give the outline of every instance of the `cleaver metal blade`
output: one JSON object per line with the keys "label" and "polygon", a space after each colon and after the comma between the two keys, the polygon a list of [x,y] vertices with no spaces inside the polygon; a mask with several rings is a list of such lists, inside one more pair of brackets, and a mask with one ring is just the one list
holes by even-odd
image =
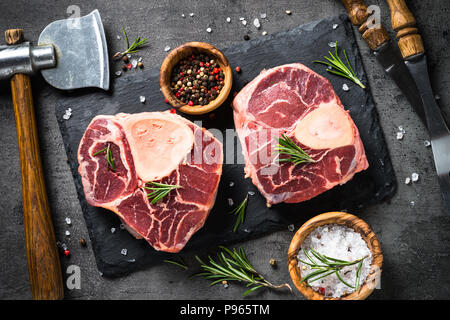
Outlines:
{"label": "cleaver metal blade", "polygon": [[38,42],[38,46],[53,45],[56,55],[56,67],[54,68],[41,70],[41,74],[49,84],[59,89],[68,90],[89,87],[97,87],[105,90],[109,89],[110,82],[109,75],[109,66],[108,53],[106,39],[99,11],[94,9],[90,14],[81,17],[59,20],[51,23],[41,32]]}

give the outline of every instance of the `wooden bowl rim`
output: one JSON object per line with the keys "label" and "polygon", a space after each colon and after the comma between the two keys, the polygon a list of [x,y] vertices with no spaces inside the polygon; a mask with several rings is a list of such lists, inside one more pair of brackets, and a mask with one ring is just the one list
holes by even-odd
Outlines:
{"label": "wooden bowl rim", "polygon": [[[341,212],[326,212],[318,215],[305,222],[296,232],[290,244],[288,254],[288,262],[289,272],[292,280],[297,289],[309,300],[363,300],[371,294],[376,286],[380,278],[382,270],[383,255],[379,241],[369,225],[363,220],[352,214]],[[303,242],[310,233],[315,229],[321,225],[336,224],[346,226],[361,234],[362,238],[367,244],[372,254],[372,259],[371,268],[365,282],[360,287],[358,291],[355,291],[348,295],[338,298],[326,297],[305,284],[301,282],[301,272],[298,266],[297,254]]]}
{"label": "wooden bowl rim", "polygon": [[[223,104],[228,97],[231,91],[233,81],[232,76],[232,70],[228,60],[224,54],[219,49],[208,43],[195,41],[193,42],[188,42],[181,45],[172,50],[165,58],[160,68],[159,82],[161,90],[164,96],[173,107],[182,112],[187,114],[196,115],[204,114],[213,111]],[[180,104],[180,102],[170,90],[170,83],[167,83],[166,78],[166,73],[172,71],[168,66],[173,59],[177,59],[177,63],[183,56],[182,53],[188,49],[199,49],[200,51],[204,51],[218,59],[216,59],[225,75],[225,83],[217,98],[206,105],[202,106],[196,105],[192,106],[188,106],[185,104]]]}

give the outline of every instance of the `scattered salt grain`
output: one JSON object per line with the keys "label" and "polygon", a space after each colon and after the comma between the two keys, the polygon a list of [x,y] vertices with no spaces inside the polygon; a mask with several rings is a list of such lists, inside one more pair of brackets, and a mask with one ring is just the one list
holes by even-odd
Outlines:
{"label": "scattered salt grain", "polygon": [[141,103],[145,103],[146,100],[145,96],[140,96],[139,99]]}
{"label": "scattered salt grain", "polygon": [[129,54],[126,55],[128,59],[131,59],[131,54],[127,53]]}
{"label": "scattered salt grain", "polygon": [[71,219],[68,217],[65,218],[66,224],[71,225]]}
{"label": "scattered salt grain", "polygon": [[397,132],[396,136],[397,140],[402,140],[404,136],[403,132]]}
{"label": "scattered salt grain", "polygon": [[122,228],[122,230],[125,229],[125,226],[122,222],[119,226],[121,230]]}
{"label": "scattered salt grain", "polygon": [[413,201],[410,202],[411,206],[415,207],[413,206],[415,206],[415,202]]}
{"label": "scattered salt grain", "polygon": [[127,255],[127,248],[126,250],[125,248],[121,250],[121,254],[125,256]]}
{"label": "scattered salt grain", "polygon": [[138,63],[137,59],[132,59],[131,62],[132,68],[136,68]]}
{"label": "scattered salt grain", "polygon": [[252,196],[256,194],[255,193],[254,191],[249,191],[248,194]]}
{"label": "scattered salt grain", "polygon": [[255,18],[253,22],[253,24],[258,30],[261,26],[261,25],[258,18]]}
{"label": "scattered salt grain", "polygon": [[70,231],[66,230],[65,233],[66,236],[70,236]]}
{"label": "scattered salt grain", "polygon": [[287,10],[284,12],[288,15],[291,15],[292,11],[291,10]]}
{"label": "scattered salt grain", "polygon": [[261,19],[266,19],[267,16],[266,13],[261,13],[260,16]]}
{"label": "scattered salt grain", "polygon": [[440,96],[439,95],[435,95],[435,100],[440,100]]}
{"label": "scattered salt grain", "polygon": [[127,262],[133,263],[137,260],[135,259],[131,259],[127,260]]}
{"label": "scattered salt grain", "polygon": [[247,25],[247,21],[245,20],[243,20],[241,21],[244,26],[246,26]]}
{"label": "scattered salt grain", "polygon": [[406,130],[402,127],[404,126],[398,126],[398,128],[399,132],[406,133]]}
{"label": "scattered salt grain", "polygon": [[[304,240],[302,247],[299,251],[298,259],[304,261],[309,261],[305,255],[304,250],[308,251],[311,248],[317,251],[321,254],[337,259],[348,261],[353,261],[368,256],[363,261],[361,269],[360,281],[360,285],[362,285],[370,271],[372,257],[366,242],[362,239],[361,235],[350,228],[334,224],[331,224],[318,227],[310,233],[308,237]],[[342,283],[335,274],[331,274],[323,278],[309,283],[312,288],[317,291],[324,291],[324,296],[338,298],[355,290]],[[339,274],[347,283],[354,284],[356,280],[357,265],[343,267]],[[299,262],[299,267],[302,271],[302,278],[315,270],[308,265]]]}
{"label": "scattered salt grain", "polygon": [[267,35],[267,31],[263,31],[262,34],[263,36]]}
{"label": "scattered salt grain", "polygon": [[122,38],[118,35],[116,36],[117,40],[120,40]]}
{"label": "scattered salt grain", "polygon": [[189,14],[191,18],[192,17],[194,16],[194,13],[191,13]]}
{"label": "scattered salt grain", "polygon": [[232,181],[230,181],[229,186],[232,187],[236,184]]}
{"label": "scattered salt grain", "polygon": [[232,198],[228,198],[227,200],[230,207],[233,206],[234,202]]}
{"label": "scattered salt grain", "polygon": [[246,19],[242,17],[239,18],[240,21],[244,21]]}
{"label": "scattered salt grain", "polygon": [[405,184],[409,185],[411,182],[411,178],[409,177],[408,176],[405,180]]}
{"label": "scattered salt grain", "polygon": [[164,51],[167,52],[171,49],[170,46],[165,46]]}
{"label": "scattered salt grain", "polygon": [[425,140],[424,142],[424,146],[427,147],[429,147],[431,144],[429,140]]}
{"label": "scattered salt grain", "polygon": [[349,89],[348,85],[344,83],[342,87],[343,90],[345,91],[349,91]]}
{"label": "scattered salt grain", "polygon": [[182,16],[180,17],[185,18],[185,14],[184,13],[180,15]]}
{"label": "scattered salt grain", "polygon": [[333,48],[336,47],[336,42],[330,42],[329,41],[328,46]]}
{"label": "scattered salt grain", "polygon": [[338,28],[339,25],[337,24],[333,24],[332,28],[334,29],[334,30]]}
{"label": "scattered salt grain", "polygon": [[138,62],[142,62],[143,60],[143,58],[141,57],[139,57]]}
{"label": "scattered salt grain", "polygon": [[417,182],[419,178],[419,175],[416,173],[412,173],[411,178],[411,179],[413,182]]}
{"label": "scattered salt grain", "polygon": [[293,230],[294,232],[295,226],[293,224],[289,224],[291,225],[288,225],[288,230],[292,232]]}
{"label": "scattered salt grain", "polygon": [[231,22],[231,18],[229,17],[227,17],[226,20],[229,24]]}
{"label": "scattered salt grain", "polygon": [[72,110],[73,109],[69,108],[65,111],[65,114],[61,117],[64,117],[62,118],[66,120],[70,119],[70,118],[72,114]]}
{"label": "scattered salt grain", "polygon": [[209,33],[213,32],[211,31],[213,30],[209,27],[205,30]]}
{"label": "scattered salt grain", "polygon": [[115,233],[116,229],[117,228],[112,227],[110,230],[112,234]]}

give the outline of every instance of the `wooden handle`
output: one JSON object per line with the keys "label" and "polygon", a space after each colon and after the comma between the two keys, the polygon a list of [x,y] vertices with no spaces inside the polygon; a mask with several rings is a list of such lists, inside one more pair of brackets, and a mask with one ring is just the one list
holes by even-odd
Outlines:
{"label": "wooden handle", "polygon": [[373,27],[369,28],[367,26],[370,21],[367,20],[369,16],[368,9],[367,5],[361,0],[341,0],[341,1],[349,14],[351,22],[356,26],[360,26],[359,31],[362,35],[363,38],[371,49],[375,50],[381,46],[381,45],[389,40],[389,36],[385,28],[381,24],[377,27]]}
{"label": "wooden handle", "polygon": [[[36,122],[32,96],[31,84],[29,76],[21,74],[16,74],[11,79],[12,96],[15,116],[21,167],[24,219],[28,267],[33,299],[63,299],[64,293],[60,262],[57,248],[46,190],[39,148]],[[16,44],[21,42],[23,38],[23,29],[12,29],[5,32],[5,37],[8,44]]]}
{"label": "wooden handle", "polygon": [[391,13],[391,20],[392,28],[397,32],[398,44],[404,60],[415,55],[424,53],[424,48],[422,40],[417,28],[415,27],[416,21],[410,10],[408,8],[404,0],[387,0]]}

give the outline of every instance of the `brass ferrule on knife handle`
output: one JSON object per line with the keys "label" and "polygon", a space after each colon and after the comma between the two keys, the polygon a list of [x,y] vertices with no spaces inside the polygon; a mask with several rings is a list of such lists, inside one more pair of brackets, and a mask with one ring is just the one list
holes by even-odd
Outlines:
{"label": "brass ferrule on knife handle", "polygon": [[397,33],[398,43],[403,59],[407,60],[407,59],[424,53],[424,48],[422,40],[417,28],[415,27],[416,21],[410,10],[408,8],[404,0],[386,0],[389,6],[391,14],[391,21],[392,27]]}
{"label": "brass ferrule on knife handle", "polygon": [[380,23],[379,27],[374,27],[368,28],[369,18],[368,6],[361,0],[341,0],[349,15],[351,21],[354,25],[359,26],[359,31],[364,39],[368,45],[371,50],[376,50],[383,44],[389,40],[389,36],[385,28]]}

